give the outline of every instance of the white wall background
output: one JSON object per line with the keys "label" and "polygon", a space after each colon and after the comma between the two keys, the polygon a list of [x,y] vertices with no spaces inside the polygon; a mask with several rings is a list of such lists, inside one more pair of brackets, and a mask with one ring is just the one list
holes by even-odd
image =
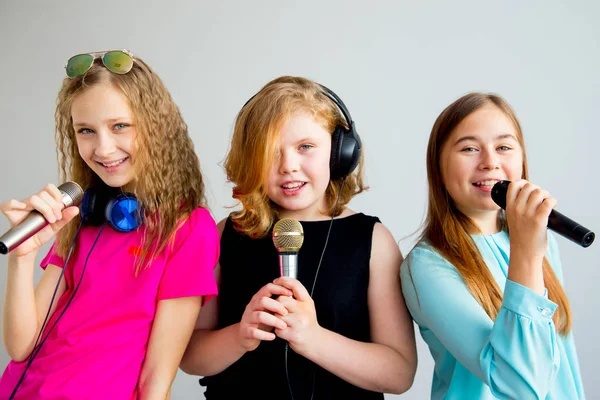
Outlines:
{"label": "white wall background", "polygon": [[[227,216],[225,206],[233,204],[221,164],[227,150],[235,114],[247,99],[269,80],[283,74],[300,75],[322,82],[340,95],[350,109],[366,147],[367,177],[371,190],[352,201],[352,208],[379,216],[399,240],[414,232],[422,221],[426,198],[425,152],[428,135],[435,118],[447,104],[468,91],[494,91],[504,96],[518,111],[526,136],[532,181],[548,189],[559,201],[559,210],[600,234],[598,171],[600,87],[600,3],[592,1],[456,1],[452,2],[366,1],[188,1],[34,1],[0,0],[0,201],[28,196],[48,182],[57,182],[53,125],[54,102],[63,76],[63,63],[74,53],[126,47],[149,63],[162,77],[186,118],[207,181],[210,206],[217,219]],[[596,360],[600,355],[596,339],[600,304],[596,292],[600,274],[600,242],[585,250],[559,238],[583,377],[588,398],[600,398]],[[433,364],[427,348],[419,337],[419,370],[413,387],[403,399],[428,398]],[[197,379],[180,372],[173,387],[173,399],[203,398]],[[413,245],[414,237],[399,242],[405,255]],[[6,352],[0,349],[0,368],[8,362]],[[0,233],[9,225],[1,218]],[[6,258],[0,258],[0,269],[5,270]],[[0,270],[1,287],[6,277]]]}

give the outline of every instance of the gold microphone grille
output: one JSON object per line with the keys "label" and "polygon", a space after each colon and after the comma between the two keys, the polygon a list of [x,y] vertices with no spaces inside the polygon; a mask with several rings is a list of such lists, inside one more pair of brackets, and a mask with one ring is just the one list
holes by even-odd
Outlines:
{"label": "gold microphone grille", "polygon": [[302,246],[304,237],[303,228],[299,221],[289,218],[285,218],[277,221],[273,229],[272,238],[275,246],[279,252],[298,252]]}

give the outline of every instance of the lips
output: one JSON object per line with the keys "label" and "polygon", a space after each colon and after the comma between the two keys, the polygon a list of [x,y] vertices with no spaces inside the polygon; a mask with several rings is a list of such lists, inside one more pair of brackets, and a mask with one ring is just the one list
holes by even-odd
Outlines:
{"label": "lips", "polygon": [[306,184],[306,182],[298,181],[295,181],[291,182],[287,182],[280,186],[284,189],[289,190],[291,190],[298,189]]}
{"label": "lips", "polygon": [[110,168],[115,167],[122,164],[122,163],[126,161],[129,157],[125,157],[125,158],[118,160],[110,161],[106,161],[102,162],[98,161],[96,162],[106,168]]}
{"label": "lips", "polygon": [[493,179],[489,179],[487,180],[483,180],[471,183],[475,186],[478,187],[487,187],[492,188],[496,183],[500,181],[500,180]]}

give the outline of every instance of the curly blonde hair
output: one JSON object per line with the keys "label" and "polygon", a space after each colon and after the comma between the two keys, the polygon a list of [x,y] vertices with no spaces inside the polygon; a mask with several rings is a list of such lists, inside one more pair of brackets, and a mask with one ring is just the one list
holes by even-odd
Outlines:
{"label": "curly blonde hair", "polygon": [[[206,207],[203,178],[192,141],[188,134],[188,128],[163,82],[141,59],[135,58],[131,72],[122,75],[109,72],[98,58],[87,73],[74,79],[65,78],[58,95],[55,115],[56,127],[55,135],[61,179],[77,181],[85,191],[100,179],[79,155],[70,108],[75,98],[86,90],[97,85],[111,85],[121,91],[129,101],[135,120],[137,131],[135,142],[136,153],[133,162],[135,177],[130,186],[144,209],[144,234],[142,242],[142,255],[138,260],[137,271],[144,264],[149,265],[152,259],[165,248],[168,241],[181,223],[198,207]],[[68,225],[61,231],[57,239],[58,255],[65,256],[74,237],[80,220],[78,215],[76,222]]]}
{"label": "curly blonde hair", "polygon": [[[268,198],[265,185],[268,179],[271,168],[277,156],[281,128],[290,117],[299,112],[307,112],[331,134],[338,125],[348,127],[347,123],[337,107],[318,84],[308,79],[300,77],[282,76],[267,83],[239,112],[236,119],[231,146],[225,161],[225,168],[228,180],[234,184],[233,195],[242,205],[242,210],[231,213],[235,229],[254,238],[265,236],[277,218],[280,210],[279,206]],[[364,160],[362,154],[358,167],[354,172],[346,177],[335,215],[340,215],[354,196],[367,189],[363,182],[363,170]],[[333,216],[335,203],[344,179],[340,178],[330,181],[325,193],[326,210],[321,210],[327,215]]]}

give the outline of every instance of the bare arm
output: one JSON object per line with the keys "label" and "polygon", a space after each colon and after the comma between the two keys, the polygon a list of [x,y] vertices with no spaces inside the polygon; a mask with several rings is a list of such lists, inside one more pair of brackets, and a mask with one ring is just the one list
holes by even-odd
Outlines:
{"label": "bare arm", "polygon": [[[373,234],[368,295],[368,303],[372,343],[366,343],[350,339],[316,325],[316,329],[308,329],[303,335],[293,336],[277,330],[278,335],[289,341],[294,350],[334,374],[354,385],[369,390],[388,393],[403,393],[411,387],[416,370],[417,360],[413,324],[404,302],[400,289],[399,268],[402,261],[402,256],[389,231],[382,224],[376,224]],[[296,300],[288,298],[280,298],[293,315],[304,302],[313,303],[307,291],[299,282],[294,280],[289,286],[285,282],[290,280],[284,279],[280,283],[293,289]],[[283,318],[293,329],[296,324],[311,324],[310,322]],[[296,345],[293,340],[298,340]]]}
{"label": "bare arm", "polygon": [[[261,340],[274,340],[275,336],[271,331],[273,326],[282,326],[286,324],[273,314],[287,312],[284,307],[275,300],[271,299],[271,295],[291,295],[291,291],[282,287],[269,283],[256,294],[248,305],[240,322],[218,330],[218,305],[220,300],[218,296],[203,307],[200,313],[196,326],[181,363],[181,369],[188,374],[203,376],[211,376],[221,372],[241,358],[247,352],[257,348]],[[220,265],[215,268],[215,277],[218,287],[221,282]],[[222,234],[226,220],[222,220],[218,225],[219,233]]]}
{"label": "bare arm", "polygon": [[159,301],[151,332],[148,346],[138,385],[140,400],[168,399],[172,383],[175,378],[177,369],[193,330],[201,305],[202,297],[185,297],[181,298],[169,299]]}
{"label": "bare arm", "polygon": [[[33,260],[19,260],[9,254],[8,268],[3,309],[2,329],[4,346],[12,360],[23,361],[29,357],[39,333],[46,314],[57,282],[62,269],[53,265],[48,265],[35,289],[33,283]],[[60,285],[50,313],[50,317],[54,313],[58,300],[65,290],[66,286],[64,279]]]}
{"label": "bare arm", "polygon": [[[30,355],[47,312],[61,269],[53,265],[48,265],[38,285],[34,289],[34,264],[36,255],[42,245],[47,242],[78,214],[78,207],[70,207],[63,210],[62,195],[55,185],[47,185],[43,190],[23,201],[11,200],[0,204],[0,212],[5,215],[12,227],[17,225],[34,210],[38,211],[50,224],[20,245],[9,254],[3,311],[2,316],[2,329],[3,341],[8,354],[14,361],[23,361]],[[61,281],[50,315],[54,312],[58,300],[65,290],[66,284]]]}
{"label": "bare arm", "polygon": [[[280,286],[272,284],[267,284],[254,296],[248,305],[240,322],[226,327],[222,329],[216,330],[218,318],[218,297],[208,303],[201,312],[196,327],[182,361],[181,369],[188,374],[204,376],[211,376],[221,372],[237,361],[247,352],[257,348],[261,340],[275,340],[275,335],[269,331],[275,326],[282,327],[286,324],[273,314],[287,313],[284,307],[271,297],[275,295],[291,295],[291,291]],[[218,276],[220,268],[218,266],[215,272]]]}
{"label": "bare arm", "polygon": [[[193,333],[184,355],[180,366],[183,371],[189,374],[207,376],[213,375],[222,371],[239,359],[246,351],[241,346],[238,340],[238,324],[232,325],[226,328],[220,330],[216,330],[218,318],[218,296],[204,305],[201,311]],[[215,268],[215,277],[219,286],[220,284],[220,267]]]}

